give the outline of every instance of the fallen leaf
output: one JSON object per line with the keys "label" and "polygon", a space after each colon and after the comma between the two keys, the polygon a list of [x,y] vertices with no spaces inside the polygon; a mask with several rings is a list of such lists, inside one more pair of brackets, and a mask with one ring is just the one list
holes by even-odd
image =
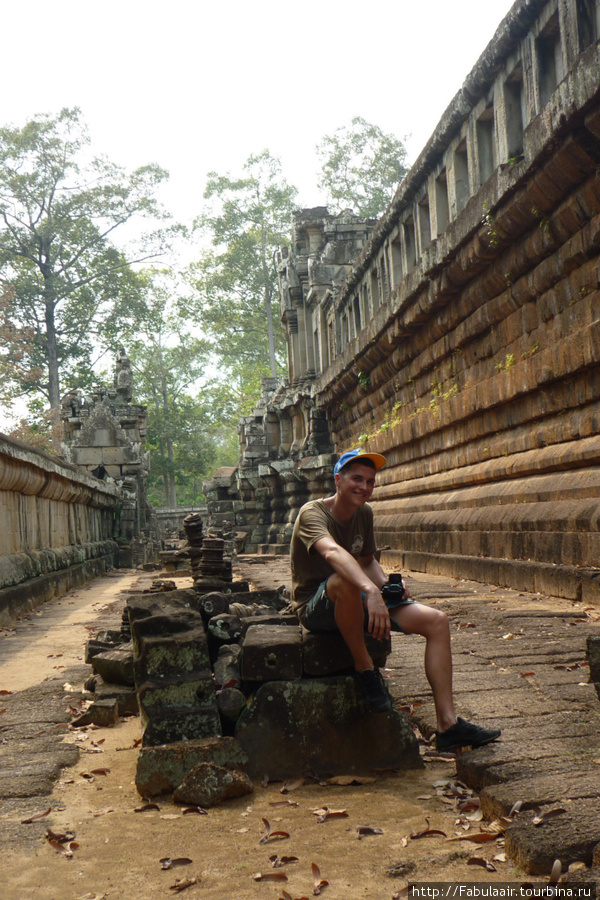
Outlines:
{"label": "fallen leaf", "polygon": [[176,892],[180,892],[193,885],[198,883],[197,877],[192,877],[188,878],[176,879],[175,883],[169,887],[169,890]]}
{"label": "fallen leaf", "polygon": [[409,837],[414,840],[419,839],[425,837],[434,836],[438,835],[446,837],[446,833],[440,830],[434,829],[429,828],[429,818],[425,817],[426,824],[427,828],[419,832],[412,832]]}
{"label": "fallen leaf", "polygon": [[357,825],[356,830],[358,834],[359,841],[363,837],[369,835],[380,835],[384,833],[382,829],[378,827],[365,825]]}
{"label": "fallen leaf", "polygon": [[299,805],[298,801],[294,801],[287,799],[286,800],[276,801],[269,801],[269,805],[274,807],[283,806],[294,807],[298,807]]}
{"label": "fallen leaf", "polygon": [[283,786],[279,791],[284,794],[295,790],[302,786],[305,782],[305,778],[300,778],[290,782],[285,782]]}
{"label": "fallen leaf", "polygon": [[110,773],[111,770],[108,768],[97,768],[91,770],[91,774],[105,776]]}
{"label": "fallen leaf", "polygon": [[173,858],[167,857],[159,860],[161,865],[161,869],[166,870],[178,866],[188,865],[192,863],[191,859],[183,857],[184,858]]}
{"label": "fallen leaf", "polygon": [[543,824],[544,820],[555,816],[567,811],[563,808],[556,808],[543,812],[537,807],[532,807],[533,814],[532,823],[535,827]]}
{"label": "fallen leaf", "polygon": [[134,808],[134,813],[142,813],[151,810],[158,810],[161,808],[155,803],[150,803],[147,803],[140,807]]}
{"label": "fallen leaf", "polygon": [[480,866],[484,868],[490,872],[496,872],[497,868],[493,864],[487,860],[483,858],[473,857],[467,860],[467,865],[475,865]]}
{"label": "fallen leaf", "polygon": [[533,671],[529,671],[529,672],[520,673],[520,677],[524,678],[527,677],[534,676],[535,673]]}
{"label": "fallen leaf", "polygon": [[208,811],[204,808],[200,806],[194,806],[192,807],[188,807],[182,810],[182,815],[193,814],[208,815]]}
{"label": "fallen leaf", "polygon": [[347,810],[333,810],[328,807],[324,807],[313,810],[313,814],[317,815],[317,821],[320,823],[324,822],[330,819],[343,818],[348,816]]}
{"label": "fallen leaf", "polygon": [[272,831],[269,821],[263,817],[262,821],[264,824],[266,830],[264,835],[260,840],[260,844],[263,844],[267,842],[272,838],[284,839],[290,837],[289,833],[282,831]]}
{"label": "fallen leaf", "polygon": [[30,824],[40,820],[41,819],[46,817],[51,811],[51,807],[43,812],[35,814],[23,820],[21,820],[21,824]]}
{"label": "fallen leaf", "polygon": [[313,895],[320,895],[321,889],[324,887],[328,886],[329,882],[326,880],[322,880],[320,870],[318,865],[312,862],[311,867],[313,878]]}
{"label": "fallen leaf", "polygon": [[0,695],[2,696],[11,695],[13,692],[10,690],[3,689],[1,690],[0,691]]}
{"label": "fallen leaf", "polygon": [[275,868],[279,868],[289,863],[293,862],[298,861],[298,857],[294,856],[279,856],[275,854],[268,857],[274,869]]}
{"label": "fallen leaf", "polygon": [[447,838],[448,842],[461,841],[470,841],[476,843],[483,843],[495,840],[500,836],[498,833],[494,834],[486,832],[481,832],[479,833],[475,833],[471,835],[462,835],[458,837]]}
{"label": "fallen leaf", "polygon": [[93,813],[94,817],[98,817],[114,812],[114,808],[110,807],[108,807],[103,809],[97,810]]}
{"label": "fallen leaf", "polygon": [[253,876],[255,881],[287,881],[288,879],[286,874],[282,872],[280,873],[265,873],[265,874],[258,872]]}

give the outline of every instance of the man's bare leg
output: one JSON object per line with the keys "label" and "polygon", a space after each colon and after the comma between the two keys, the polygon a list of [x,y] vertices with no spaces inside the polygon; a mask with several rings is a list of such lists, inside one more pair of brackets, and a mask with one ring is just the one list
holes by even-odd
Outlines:
{"label": "man's bare leg", "polygon": [[391,615],[407,634],[420,634],[426,638],[425,659],[425,673],[432,690],[436,712],[438,731],[444,731],[456,723],[456,717],[454,706],[452,684],[452,662],[449,621],[444,613],[432,607],[425,606],[417,602],[412,604],[395,608],[390,611]]}
{"label": "man's bare leg", "polygon": [[336,573],[327,580],[327,595],[334,604],[334,613],[337,626],[352,655],[355,669],[360,672],[375,667],[366,647],[364,633],[364,608],[360,589],[349,582]]}

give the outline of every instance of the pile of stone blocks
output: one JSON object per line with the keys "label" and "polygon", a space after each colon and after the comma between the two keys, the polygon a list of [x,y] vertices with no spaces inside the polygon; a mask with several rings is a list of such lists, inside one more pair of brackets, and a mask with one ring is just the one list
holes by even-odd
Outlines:
{"label": "pile of stone blocks", "polygon": [[[248,779],[279,780],[309,773],[320,777],[343,774],[361,774],[379,768],[415,768],[421,765],[416,739],[406,719],[399,712],[375,713],[367,707],[352,676],[350,654],[338,634],[312,634],[301,627],[296,617],[284,610],[285,600],[275,591],[200,594],[191,589],[158,594],[137,594],[127,600],[131,626],[134,676],[143,729],[136,783],[142,796],[173,791],[184,802],[198,802],[197,797],[211,798],[207,787],[222,781],[221,800],[247,790]],[[368,636],[370,652],[379,663],[384,662],[391,645]],[[218,748],[217,759],[210,759],[212,749]]]}

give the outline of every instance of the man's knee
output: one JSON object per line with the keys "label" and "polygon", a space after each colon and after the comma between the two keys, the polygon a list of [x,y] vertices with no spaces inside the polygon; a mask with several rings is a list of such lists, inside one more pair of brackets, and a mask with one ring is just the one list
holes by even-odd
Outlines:
{"label": "man's knee", "polygon": [[362,595],[360,589],[335,572],[327,581],[327,594],[334,603],[341,602],[362,602]]}

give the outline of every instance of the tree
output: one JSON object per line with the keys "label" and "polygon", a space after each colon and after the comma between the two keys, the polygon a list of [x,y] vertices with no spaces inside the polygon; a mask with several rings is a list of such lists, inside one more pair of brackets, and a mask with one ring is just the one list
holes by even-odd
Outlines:
{"label": "tree", "polygon": [[185,314],[185,303],[179,294],[177,285],[167,272],[144,273],[146,308],[144,316],[139,320],[137,337],[131,344],[129,353],[135,375],[135,400],[148,405],[148,428],[147,443],[151,456],[151,472],[149,480],[149,499],[155,505],[176,507],[178,503],[195,504],[202,501],[202,480],[207,477],[220,465],[236,462],[237,443],[232,411],[223,406],[221,398],[214,404],[212,379],[208,374],[210,358],[210,344],[195,334]]}
{"label": "tree", "polygon": [[332,135],[325,136],[315,149],[322,162],[322,170],[318,186],[325,191],[331,203],[339,211],[348,207],[363,217],[377,218],[382,214],[406,173],[406,151],[401,140],[390,134],[386,134],[377,126],[358,116],[352,119],[351,125],[338,128]]}
{"label": "tree", "polygon": [[256,399],[256,389],[262,374],[277,377],[283,373],[285,342],[279,318],[275,313],[277,290],[277,275],[274,256],[289,234],[297,189],[288,184],[282,175],[280,162],[266,150],[257,156],[251,155],[243,167],[244,175],[239,178],[210,172],[204,196],[210,202],[196,224],[198,231],[210,241],[210,246],[190,269],[189,278],[195,293],[195,305],[202,330],[211,340],[222,371],[235,384],[243,405]]}
{"label": "tree", "polygon": [[128,254],[111,243],[115,230],[141,217],[155,219],[162,215],[153,193],[168,174],[156,165],[143,166],[129,174],[103,157],[90,157],[86,149],[89,139],[79,109],[63,109],[57,116],[39,115],[21,127],[0,128],[0,374],[2,378],[2,399],[9,403],[17,396],[43,397],[53,410],[58,408],[69,369],[78,369],[78,377],[90,371],[94,343],[100,339],[110,344],[125,321],[131,324],[143,303],[141,286],[131,264],[155,257],[160,247],[141,240],[141,246]]}

